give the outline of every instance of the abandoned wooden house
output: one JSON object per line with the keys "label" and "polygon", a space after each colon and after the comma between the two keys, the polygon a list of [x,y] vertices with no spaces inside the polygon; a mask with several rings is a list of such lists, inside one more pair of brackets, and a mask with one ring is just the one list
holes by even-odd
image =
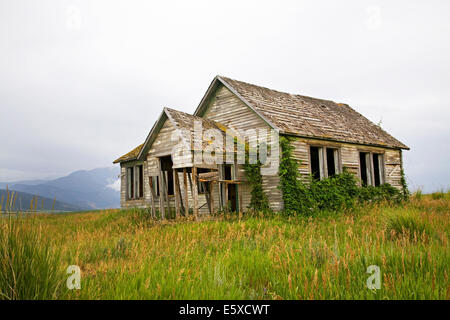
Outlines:
{"label": "abandoned wooden house", "polygon": [[[196,215],[213,213],[224,208],[234,211],[245,211],[251,200],[251,189],[246,180],[243,165],[236,162],[211,164],[195,161],[195,153],[211,142],[202,137],[200,144],[193,142],[195,122],[200,122],[203,129],[215,129],[221,131],[224,140],[227,130],[272,129],[280,134],[294,137],[294,157],[300,161],[300,173],[304,176],[312,175],[319,180],[347,170],[357,176],[361,184],[375,186],[386,183],[401,189],[402,150],[409,148],[347,105],[330,101],[281,92],[216,75],[193,115],[171,109],[165,108],[142,144],[113,162],[121,165],[121,207],[150,207],[154,213],[161,208],[162,215],[170,208],[179,215],[191,211]],[[282,210],[283,204],[278,172],[263,176],[263,189],[269,199],[271,209],[275,211]],[[175,130],[190,150],[182,156],[174,156],[174,148],[179,142],[173,137]]]}

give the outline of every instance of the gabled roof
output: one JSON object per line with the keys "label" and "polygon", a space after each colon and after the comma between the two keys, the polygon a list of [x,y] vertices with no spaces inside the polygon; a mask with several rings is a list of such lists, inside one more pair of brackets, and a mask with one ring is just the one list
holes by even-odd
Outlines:
{"label": "gabled roof", "polygon": [[[190,144],[192,151],[194,147],[194,125],[195,121],[201,122],[203,132],[210,129],[217,129],[225,136],[227,128],[217,122],[199,117],[179,111],[169,108],[164,108],[160,116],[153,126],[144,143],[116,160],[113,163],[125,162],[144,158],[164,124],[166,120],[169,120],[175,128],[180,130],[179,132],[182,138],[185,142]],[[202,139],[202,148],[205,148],[208,144],[213,142]]]}
{"label": "gabled roof", "polygon": [[271,127],[277,130],[282,134],[289,134],[304,137],[378,146],[401,149],[409,149],[406,145],[396,139],[346,104],[299,95],[281,92],[221,76],[216,76],[194,114],[201,117],[206,110],[210,96],[221,83],[226,87]]}

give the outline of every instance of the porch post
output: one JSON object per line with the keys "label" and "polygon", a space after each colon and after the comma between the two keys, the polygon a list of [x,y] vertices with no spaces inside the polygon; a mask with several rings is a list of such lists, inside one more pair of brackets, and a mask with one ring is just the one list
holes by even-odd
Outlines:
{"label": "porch post", "polygon": [[198,196],[197,177],[197,169],[194,165],[192,168],[192,178],[193,204],[194,215],[196,219],[198,216]]}
{"label": "porch post", "polygon": [[210,197],[211,214],[212,215],[216,214],[215,213],[214,202],[214,194],[213,190],[214,186],[214,181],[211,181],[209,185],[210,187],[209,193]]}
{"label": "porch post", "polygon": [[183,176],[184,192],[185,210],[185,215],[187,216],[189,213],[189,206],[188,191],[187,176],[187,172],[186,168],[183,168]]}
{"label": "porch post", "polygon": [[162,219],[164,219],[165,208],[164,207],[164,200],[163,198],[165,193],[163,187],[163,175],[161,169],[161,161],[159,158],[158,163],[158,171],[159,177],[158,181],[159,187],[159,207],[161,218]]}
{"label": "porch post", "polygon": [[149,176],[149,183],[151,196],[152,214],[153,219],[156,215],[155,202],[155,194],[154,189],[152,176]]}
{"label": "porch post", "polygon": [[180,197],[179,191],[178,174],[175,168],[174,170],[173,168],[174,191],[175,199],[175,216],[176,218],[179,217],[180,213],[180,202],[179,195]]}

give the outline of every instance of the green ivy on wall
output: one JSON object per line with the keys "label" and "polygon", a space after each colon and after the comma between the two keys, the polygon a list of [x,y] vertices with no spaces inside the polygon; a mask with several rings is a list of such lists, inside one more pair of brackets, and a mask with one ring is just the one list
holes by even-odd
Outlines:
{"label": "green ivy on wall", "polygon": [[280,182],[280,190],[281,188],[284,205],[284,211],[289,214],[294,213],[305,213],[313,210],[314,205],[309,196],[307,188],[301,180],[299,169],[299,163],[292,156],[292,152],[294,148],[291,143],[295,138],[283,136],[280,136],[281,157],[279,170]]}
{"label": "green ivy on wall", "polygon": [[245,145],[245,163],[243,166],[246,177],[251,189],[251,196],[250,203],[248,208],[254,211],[260,211],[265,212],[270,211],[269,202],[268,198],[263,189],[262,181],[261,168],[261,163],[258,159],[256,164],[251,164],[249,160],[249,147],[247,142]]}
{"label": "green ivy on wall", "polygon": [[[299,169],[299,162],[293,158],[292,153],[294,148],[291,143],[296,138],[290,137],[280,136],[281,157],[279,174],[280,176],[280,183],[279,188],[281,189],[284,203],[284,212],[289,215],[294,214],[302,214],[309,215],[320,210],[337,211],[352,208],[358,203],[366,203],[384,201],[390,201],[399,202],[406,199],[405,192],[400,191],[389,184],[384,184],[377,187],[370,186],[364,187],[359,187],[358,182],[354,175],[348,172],[344,167],[344,172],[322,180],[316,180],[310,175],[307,181],[302,181]],[[406,185],[402,190],[407,190]]]}

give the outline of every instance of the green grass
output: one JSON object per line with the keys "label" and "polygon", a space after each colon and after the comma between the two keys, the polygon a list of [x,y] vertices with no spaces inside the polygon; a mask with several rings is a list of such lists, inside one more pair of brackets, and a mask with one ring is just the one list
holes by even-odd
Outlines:
{"label": "green grass", "polygon": [[50,299],[57,298],[59,295],[64,276],[60,268],[60,261],[58,251],[55,252],[48,242],[42,238],[42,234],[39,226],[34,219],[18,219],[11,217],[2,219],[0,226],[0,298],[9,300],[16,299]]}
{"label": "green grass", "polygon": [[[353,211],[340,213],[322,212],[312,217],[253,216],[243,217],[230,215],[195,221],[190,218],[165,221],[153,221],[143,210],[113,210],[96,212],[58,215],[39,215],[33,218],[11,219],[17,234],[5,232],[0,238],[15,238],[15,244],[6,247],[2,241],[1,271],[7,270],[5,249],[19,253],[22,247],[33,243],[34,253],[26,251],[15,267],[18,275],[27,262],[40,270],[36,275],[24,271],[24,283],[35,290],[8,298],[105,299],[450,299],[448,273],[450,264],[448,244],[450,205],[447,195],[441,198],[421,194],[420,199],[412,197],[411,201],[400,205],[384,204],[357,208]],[[78,265],[81,269],[81,290],[67,290],[64,285],[68,275],[64,272],[68,265]],[[379,265],[382,274],[381,289],[374,291],[366,288],[367,268],[371,265]],[[3,231],[10,219],[0,219]],[[0,282],[0,289],[4,291],[6,282]],[[24,235],[25,231],[31,235],[29,241]]]}

